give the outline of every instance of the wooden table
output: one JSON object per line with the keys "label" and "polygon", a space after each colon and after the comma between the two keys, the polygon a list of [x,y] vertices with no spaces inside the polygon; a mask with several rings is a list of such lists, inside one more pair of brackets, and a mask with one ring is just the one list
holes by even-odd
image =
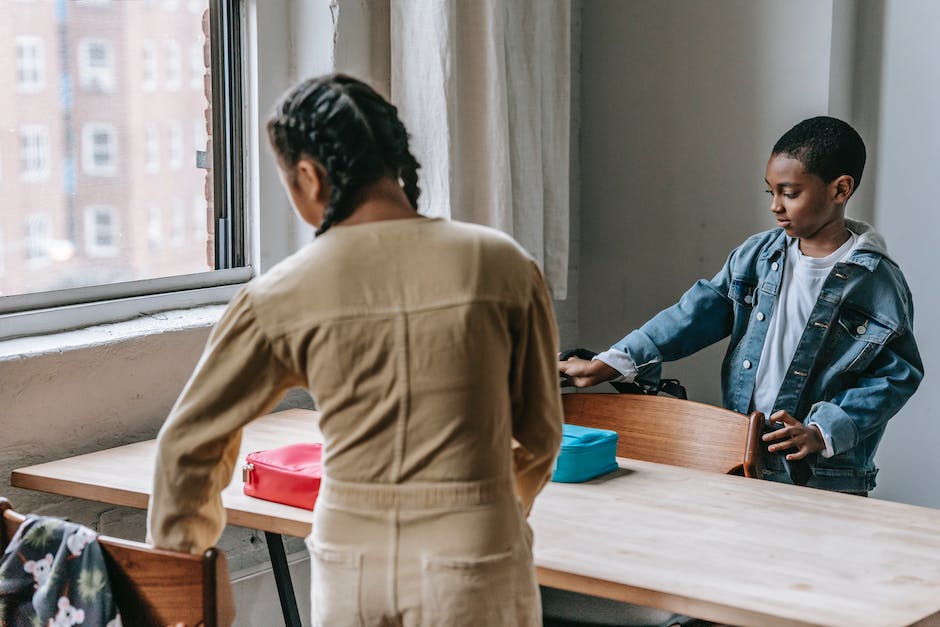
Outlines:
{"label": "wooden table", "polygon": [[[621,458],[619,471],[585,484],[549,484],[538,499],[530,520],[536,534],[535,559],[542,584],[657,607],[735,625],[823,625],[889,627],[905,625],[940,626],[940,510],[929,509]],[[149,441],[16,470],[10,481],[15,486],[145,509],[153,471],[154,441]],[[238,468],[223,496],[229,523],[280,534],[307,536],[313,513],[243,496]],[[245,429],[241,453],[319,438],[314,412],[291,410],[259,419]]]}

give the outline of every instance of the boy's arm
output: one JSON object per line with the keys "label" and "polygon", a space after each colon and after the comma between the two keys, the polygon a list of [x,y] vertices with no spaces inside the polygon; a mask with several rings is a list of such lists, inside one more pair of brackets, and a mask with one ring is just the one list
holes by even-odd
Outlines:
{"label": "boy's arm", "polygon": [[[617,370],[630,381],[635,379],[650,385],[658,383],[661,376],[661,366],[663,362],[677,360],[692,354],[726,337],[731,333],[734,316],[734,304],[728,295],[731,282],[731,268],[738,251],[734,250],[729,256],[722,270],[709,281],[699,280],[684,294],[676,304],[660,312],[639,329],[632,332],[611,347],[609,351],[597,357]],[[609,355],[613,355],[613,359],[604,359]],[[618,366],[627,367],[622,371]]]}
{"label": "boy's arm", "polygon": [[887,421],[896,414],[916,390],[923,377],[923,365],[913,334],[908,330],[882,348],[882,349],[853,387],[843,391],[830,401],[815,402],[805,420],[806,423],[815,423],[830,436],[834,453],[839,454],[851,449],[861,440],[884,426]]}
{"label": "boy's arm", "polygon": [[533,262],[531,300],[518,321],[513,338],[512,369],[510,376],[510,395],[512,406],[512,435],[518,445],[513,448],[513,463],[518,494],[526,513],[530,510],[536,496],[550,477],[560,444],[563,414],[556,366],[557,362],[558,340],[551,301],[539,270]]}

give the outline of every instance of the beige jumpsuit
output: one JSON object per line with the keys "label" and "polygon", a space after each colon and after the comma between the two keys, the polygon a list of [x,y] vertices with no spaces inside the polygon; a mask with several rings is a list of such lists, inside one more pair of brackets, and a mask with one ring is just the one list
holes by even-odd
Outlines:
{"label": "beige jumpsuit", "polygon": [[151,540],[160,547],[197,552],[215,543],[225,522],[219,493],[230,480],[238,452],[241,426],[271,409],[289,387],[308,387],[321,413],[320,429],[324,439],[324,479],[308,544],[311,554],[314,625],[539,625],[541,620],[526,513],[549,476],[560,439],[562,415],[556,368],[557,339],[550,301],[536,265],[509,237],[487,228],[438,219],[416,218],[336,227],[238,292],[212,334],[202,358],[162,430],[148,525]]}

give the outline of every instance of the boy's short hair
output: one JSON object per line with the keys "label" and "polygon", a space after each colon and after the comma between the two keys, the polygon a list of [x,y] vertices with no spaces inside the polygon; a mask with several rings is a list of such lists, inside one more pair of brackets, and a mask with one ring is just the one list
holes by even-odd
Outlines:
{"label": "boy's short hair", "polygon": [[820,116],[804,120],[791,128],[774,145],[772,155],[783,154],[801,161],[807,172],[818,176],[827,184],[843,174],[852,176],[856,190],[860,183],[866,159],[865,145],[861,137],[850,125],[836,118],[825,116]]}

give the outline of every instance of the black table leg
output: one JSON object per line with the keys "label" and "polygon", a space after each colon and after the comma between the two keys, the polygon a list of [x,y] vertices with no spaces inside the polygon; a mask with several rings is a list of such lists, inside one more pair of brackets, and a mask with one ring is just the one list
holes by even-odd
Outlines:
{"label": "black table leg", "polygon": [[265,531],[265,537],[271,561],[283,615],[286,627],[301,627],[301,622],[292,583],[283,542],[281,535]]}

